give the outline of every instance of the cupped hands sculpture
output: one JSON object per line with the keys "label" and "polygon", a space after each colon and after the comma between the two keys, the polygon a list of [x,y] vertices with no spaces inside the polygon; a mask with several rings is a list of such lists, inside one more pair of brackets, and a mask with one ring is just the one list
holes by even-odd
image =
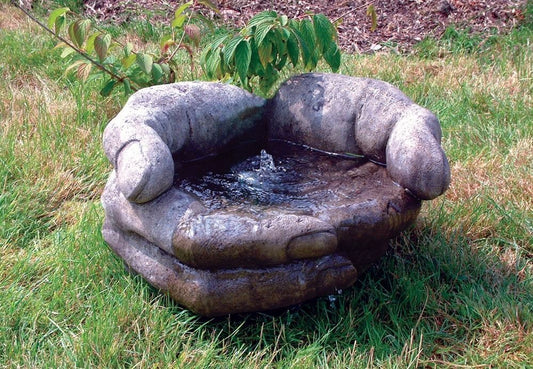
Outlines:
{"label": "cupped hands sculpture", "polygon": [[[272,309],[292,305],[351,286],[359,274],[386,251],[387,242],[416,220],[422,200],[434,199],[445,191],[450,183],[449,165],[440,144],[441,132],[438,120],[431,112],[415,104],[396,88],[382,81],[331,74],[304,74],[287,80],[272,99],[266,100],[231,85],[205,82],[188,82],[146,88],[134,94],[123,109],[109,124],[104,133],[104,150],[114,168],[102,197],[106,217],[103,228],[104,239],[129,267],[181,304],[202,315],[211,316]],[[306,208],[291,206],[290,202],[234,204],[230,201],[221,206],[211,206],[203,197],[175,184],[191,163],[208,163],[245,142],[251,143],[257,153],[271,142],[280,140],[330,153],[322,164],[307,163],[292,195],[305,197],[313,205]],[[316,175],[329,180],[316,186],[306,184]],[[334,153],[341,158],[329,159]],[[348,159],[360,156],[365,159]]]}

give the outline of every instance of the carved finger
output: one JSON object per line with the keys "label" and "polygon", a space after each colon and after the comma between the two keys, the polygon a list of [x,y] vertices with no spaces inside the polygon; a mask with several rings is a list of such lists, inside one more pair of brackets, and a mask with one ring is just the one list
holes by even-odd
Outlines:
{"label": "carved finger", "polygon": [[217,316],[233,313],[267,310],[297,304],[312,298],[334,293],[353,284],[357,277],[357,271],[348,259],[338,255],[330,255],[317,259],[300,261],[276,267],[256,269],[249,268],[225,269],[214,271],[196,269],[181,263],[175,258],[136,234],[119,230],[105,221],[103,229],[105,239],[132,270],[143,275],[150,284],[168,293],[174,300],[193,311],[205,316]]}
{"label": "carved finger", "polygon": [[285,139],[331,152],[361,154],[373,161],[386,165],[392,179],[421,199],[432,199],[442,194],[447,188],[450,182],[450,170],[445,154],[440,145],[441,136],[440,125],[434,114],[414,103],[397,88],[385,82],[366,78],[358,78],[333,74],[312,73],[293,77],[283,84],[276,95],[269,103],[269,112],[271,116],[270,137]]}
{"label": "carved finger", "polygon": [[284,264],[295,260],[316,258],[334,253],[337,249],[337,235],[332,225],[311,216],[290,214],[278,207],[273,207],[260,214],[254,214],[242,211],[220,210],[209,214],[204,206],[192,196],[185,192],[172,188],[154,200],[143,204],[132,203],[126,199],[120,190],[116,175],[111,175],[102,196],[102,201],[108,221],[124,231],[135,233],[155,244],[184,263],[198,268],[211,269],[238,267],[249,267]]}
{"label": "carved finger", "polygon": [[450,183],[450,170],[448,161],[441,145],[441,132],[440,125],[436,117],[429,111],[414,105],[396,124],[390,136],[387,146],[387,168],[392,178],[401,185],[409,190],[420,199],[427,200],[433,199],[445,192]]}
{"label": "carved finger", "polygon": [[184,263],[199,268],[210,269],[263,266],[285,264],[295,260],[321,257],[335,252],[337,248],[337,235],[332,225],[311,216],[285,213],[282,208],[272,206],[260,214],[248,213],[242,210],[226,211],[219,210],[210,214],[195,214],[189,211],[180,219],[173,237],[173,245],[174,255]]}

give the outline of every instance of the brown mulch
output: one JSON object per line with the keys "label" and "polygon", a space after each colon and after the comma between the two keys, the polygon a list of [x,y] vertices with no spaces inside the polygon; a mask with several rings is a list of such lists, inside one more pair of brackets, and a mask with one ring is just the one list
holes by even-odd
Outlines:
{"label": "brown mulch", "polygon": [[[412,45],[428,36],[438,38],[442,35],[447,26],[454,25],[461,29],[468,29],[475,33],[504,32],[516,26],[524,17],[524,10],[527,0],[351,0],[319,0],[315,1],[303,0],[274,1],[270,0],[221,0],[212,2],[217,4],[221,15],[209,14],[230,26],[242,27],[250,17],[263,10],[274,10],[294,18],[304,17],[311,13],[323,13],[333,21],[340,21],[338,28],[340,45],[345,51],[362,53],[386,47],[390,47],[401,52],[409,51]],[[173,15],[173,11],[183,2],[178,0],[85,0],[85,13],[101,20],[109,20],[117,22],[126,22],[136,18],[146,18],[148,13],[152,22],[171,22]],[[367,13],[368,8],[372,3],[377,13],[377,28],[372,30],[371,18]]]}

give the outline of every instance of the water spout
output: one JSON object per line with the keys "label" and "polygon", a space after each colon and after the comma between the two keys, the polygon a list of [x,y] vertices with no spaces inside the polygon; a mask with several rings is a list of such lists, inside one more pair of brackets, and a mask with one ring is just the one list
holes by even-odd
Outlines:
{"label": "water spout", "polygon": [[260,155],[260,164],[259,171],[261,175],[265,174],[269,174],[273,172],[277,171],[272,155],[266,152],[266,150],[262,149]]}

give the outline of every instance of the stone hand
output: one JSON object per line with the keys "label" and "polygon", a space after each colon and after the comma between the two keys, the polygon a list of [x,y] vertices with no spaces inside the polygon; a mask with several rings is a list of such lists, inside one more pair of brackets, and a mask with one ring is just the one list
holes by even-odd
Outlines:
{"label": "stone hand", "polygon": [[[349,286],[356,280],[357,274],[386,250],[386,240],[399,232],[416,218],[421,202],[405,193],[404,187],[420,199],[431,199],[444,192],[450,181],[448,162],[440,145],[441,133],[438,121],[432,113],[415,104],[393,86],[379,81],[327,74],[309,74],[292,78],[282,85],[274,98],[267,101],[234,86],[212,83],[184,83],[153,87],[135,93],[123,109],[110,123],[104,133],[104,149],[114,168],[102,197],[106,217],[103,229],[104,238],[132,269],[140,273],[152,284],[170,293],[175,300],[200,314],[211,316],[237,312],[264,310],[293,304]],[[234,208],[210,209],[192,194],[173,187],[174,177],[187,162],[222,153],[244,140],[262,142],[267,139],[287,140],[330,152],[360,154],[373,161],[386,164],[387,170],[373,164],[339,175],[351,189],[353,179],[362,175],[372,188],[380,188],[380,195],[364,189],[347,202],[329,204],[330,212],[292,212],[281,205],[252,209]],[[400,184],[402,188],[391,183],[390,178]]]}
{"label": "stone hand", "polygon": [[112,174],[106,186],[102,199],[106,214],[103,230],[104,238],[131,269],[140,273],[153,285],[170,293],[174,299],[197,313],[207,316],[272,309],[293,304],[350,286],[357,279],[357,270],[349,259],[338,254],[337,236],[332,225],[311,216],[290,214],[279,208],[272,208],[261,215],[229,209],[210,213],[194,196],[173,187],[152,201],[140,204],[128,201],[120,191],[116,174]]}
{"label": "stone hand", "polygon": [[[130,98],[124,108],[105,128],[103,140],[105,153],[116,171],[118,185],[121,191],[128,200],[139,203],[150,201],[171,187],[175,171],[175,165],[182,161],[192,160],[214,154],[229,146],[236,140],[255,139],[264,133],[261,121],[265,100],[234,86],[212,83],[190,83],[157,86],[139,91]],[[177,158],[176,164],[173,157]]]}
{"label": "stone hand", "polygon": [[260,215],[240,212],[235,215],[231,209],[210,213],[201,202],[187,193],[172,187],[174,175],[185,162],[221,152],[236,142],[264,139],[266,131],[262,117],[266,101],[233,86],[207,83],[183,83],[142,90],[132,96],[124,108],[109,124],[104,133],[105,152],[115,169],[108,182],[102,198],[106,216],[103,232],[106,240],[131,268],[143,274],[152,284],[172,293],[175,300],[204,315],[218,315],[230,312],[262,310],[288,305],[343,288],[355,282],[357,272],[350,260],[337,254],[337,239],[333,225],[311,216],[289,214],[281,209],[272,209]]}
{"label": "stone hand", "polygon": [[437,118],[430,111],[415,104],[399,90],[390,84],[377,80],[332,74],[306,74],[291,78],[282,85],[276,95],[269,103],[267,114],[269,118],[269,137],[289,140],[331,152],[361,154],[373,161],[385,164],[392,179],[421,199],[432,199],[442,194],[447,188],[450,182],[450,171],[448,161],[441,147],[441,129]]}

